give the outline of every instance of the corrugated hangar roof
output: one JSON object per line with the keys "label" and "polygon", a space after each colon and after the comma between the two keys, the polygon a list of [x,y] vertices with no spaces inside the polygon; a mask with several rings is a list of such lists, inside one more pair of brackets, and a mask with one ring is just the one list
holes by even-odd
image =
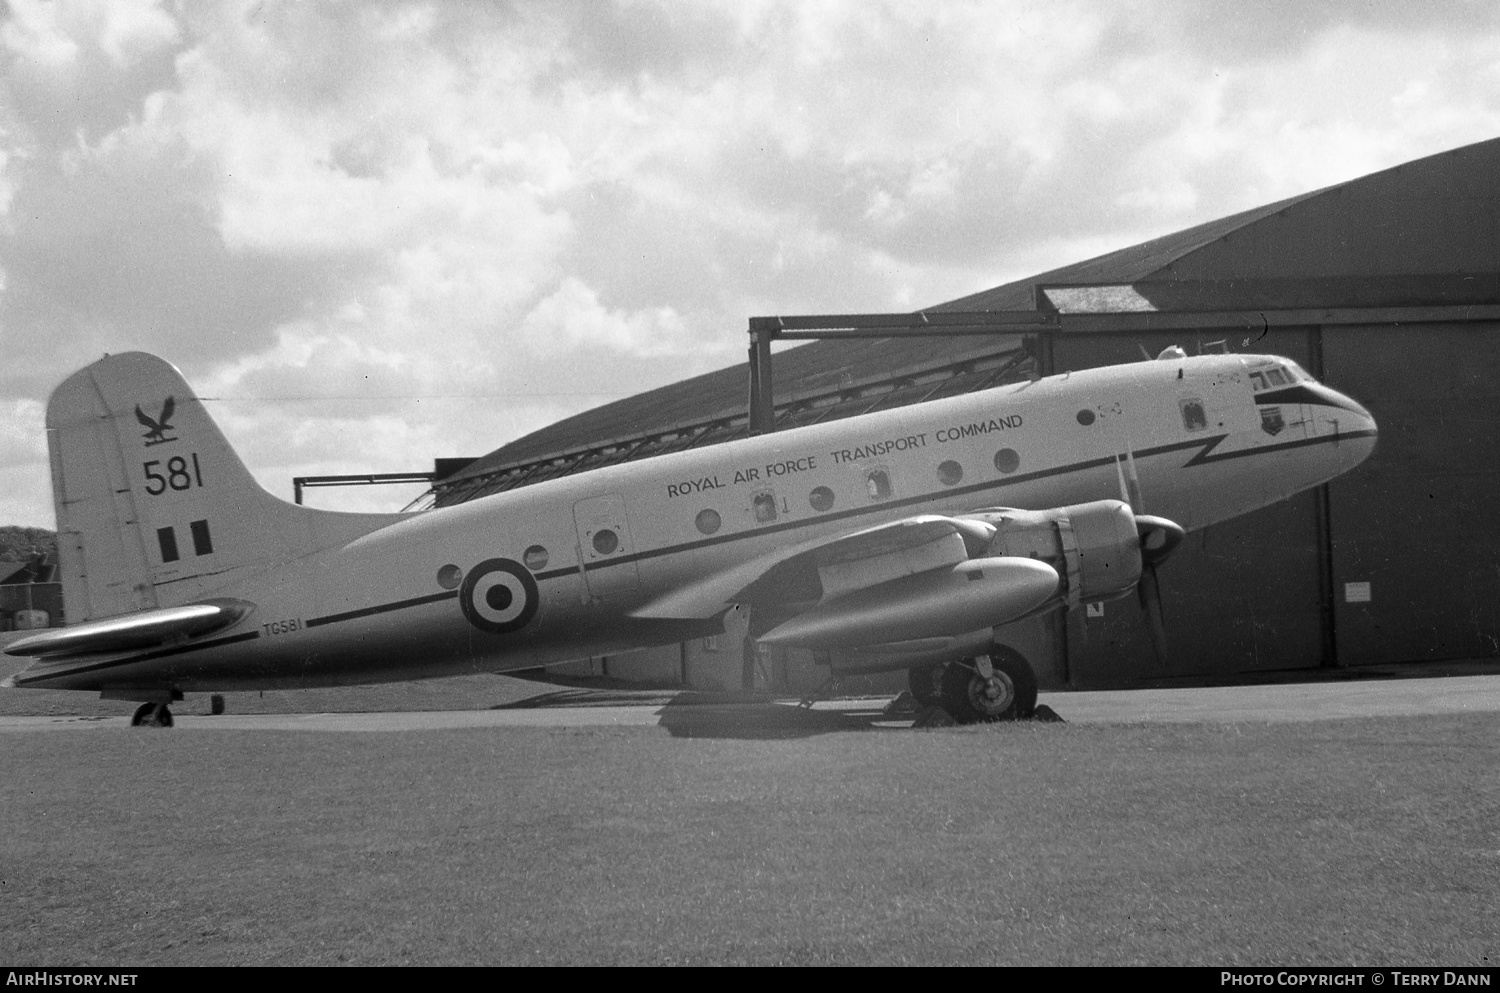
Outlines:
{"label": "corrugated hangar roof", "polygon": [[[1491,139],[1240,213],[928,308],[927,312],[1057,310],[1067,287],[1126,287],[1151,310],[1182,311],[1330,306],[1362,307],[1500,301],[1500,139]],[[742,364],[681,381],[583,412],[509,443],[434,486],[436,501],[444,505],[596,467],[746,436],[748,369]],[[1035,368],[1021,335],[1011,333],[939,338],[892,335],[888,337],[818,341],[777,353],[774,364],[777,428],[801,425],[978,389],[1030,375]],[[1095,300],[1093,310],[1124,309]]]}

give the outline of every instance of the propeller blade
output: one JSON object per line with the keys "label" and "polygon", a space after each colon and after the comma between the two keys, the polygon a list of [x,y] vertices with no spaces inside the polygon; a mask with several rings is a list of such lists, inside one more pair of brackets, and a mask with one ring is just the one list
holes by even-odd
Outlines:
{"label": "propeller blade", "polygon": [[1164,619],[1157,566],[1169,556],[1185,537],[1185,530],[1173,521],[1164,518],[1138,514],[1135,519],[1139,538],[1143,569],[1137,585],[1137,594],[1146,619],[1156,657],[1164,668],[1169,666]]}
{"label": "propeller blade", "polygon": [[1164,619],[1158,577],[1154,565],[1143,566],[1141,578],[1137,585],[1137,591],[1141,606],[1146,618],[1154,650],[1159,663],[1165,668],[1169,665]]}
{"label": "propeller blade", "polygon": [[1121,501],[1127,504],[1133,512],[1139,514],[1143,509],[1143,499],[1141,494],[1140,481],[1135,462],[1133,450],[1128,447],[1123,454],[1115,454],[1115,460]]}

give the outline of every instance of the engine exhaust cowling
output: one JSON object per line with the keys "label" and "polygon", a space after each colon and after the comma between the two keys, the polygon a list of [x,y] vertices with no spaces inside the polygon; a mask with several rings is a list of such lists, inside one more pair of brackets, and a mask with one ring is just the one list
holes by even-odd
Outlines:
{"label": "engine exhaust cowling", "polygon": [[760,643],[822,650],[950,638],[1004,624],[1042,609],[1053,600],[1060,585],[1057,572],[1048,564],[1022,557],[990,557],[968,560],[951,567],[925,571],[834,597],[781,623],[759,637]]}
{"label": "engine exhaust cowling", "polygon": [[1061,597],[1068,607],[1123,596],[1136,586],[1142,575],[1141,537],[1137,518],[1128,505],[1118,500],[1104,500],[1038,511],[1008,510],[984,511],[966,516],[989,524],[997,528],[986,553],[990,556],[1015,556],[1039,560],[1053,566],[1061,579]]}

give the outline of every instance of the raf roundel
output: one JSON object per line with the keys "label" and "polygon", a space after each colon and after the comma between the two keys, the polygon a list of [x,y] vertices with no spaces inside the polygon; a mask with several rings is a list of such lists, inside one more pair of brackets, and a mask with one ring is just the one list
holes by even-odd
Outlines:
{"label": "raf roundel", "polygon": [[521,564],[509,559],[497,558],[481,562],[468,573],[459,592],[459,600],[464,616],[479,630],[495,633],[508,633],[520,630],[532,620],[538,608],[539,593],[535,580]]}

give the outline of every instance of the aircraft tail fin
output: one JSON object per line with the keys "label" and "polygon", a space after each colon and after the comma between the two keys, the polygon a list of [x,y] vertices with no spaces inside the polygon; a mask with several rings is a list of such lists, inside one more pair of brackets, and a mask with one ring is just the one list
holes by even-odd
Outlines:
{"label": "aircraft tail fin", "polygon": [[46,415],[65,611],[71,624],[137,611],[196,602],[254,572],[347,542],[401,518],[395,514],[344,514],[301,507],[278,499],[260,487],[175,367],[145,352],[111,355],[75,373],[53,391]]}

